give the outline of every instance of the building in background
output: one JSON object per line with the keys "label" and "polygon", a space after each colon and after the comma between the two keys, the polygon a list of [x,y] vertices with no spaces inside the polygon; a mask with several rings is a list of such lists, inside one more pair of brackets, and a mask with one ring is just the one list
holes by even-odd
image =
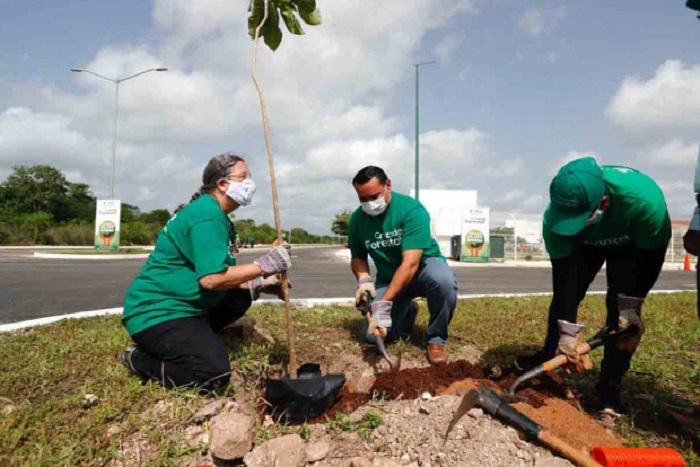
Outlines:
{"label": "building in background", "polygon": [[[446,258],[451,256],[451,238],[462,233],[463,210],[471,208],[477,208],[477,190],[420,189],[420,201],[427,210],[431,218],[431,234],[437,241],[441,251]],[[415,191],[411,188],[410,196],[415,198]]]}

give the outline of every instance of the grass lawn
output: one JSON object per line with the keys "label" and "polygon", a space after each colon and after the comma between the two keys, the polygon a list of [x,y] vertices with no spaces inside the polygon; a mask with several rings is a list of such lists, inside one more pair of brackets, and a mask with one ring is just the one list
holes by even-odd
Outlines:
{"label": "grass lawn", "polygon": [[[117,316],[62,321],[14,335],[0,335],[0,409],[0,465],[21,465],[44,466],[103,465],[116,458],[136,432],[157,452],[154,465],[180,465],[196,456],[206,446],[182,443],[190,416],[209,400],[187,391],[167,391],[152,383],[145,385],[128,376],[118,360],[119,353],[130,341]],[[650,296],[644,310],[647,329],[623,388],[633,409],[631,416],[622,418],[618,425],[620,433],[634,446],[670,446],[680,449],[689,465],[700,465],[700,458],[692,449],[698,446],[698,434],[684,431],[672,422],[665,410],[665,403],[700,408],[700,326],[695,311],[695,293]],[[543,339],[548,297],[464,300],[460,302],[451,326],[451,351],[463,346],[476,346],[482,353],[482,365],[509,365],[516,353],[538,347]],[[342,307],[320,307],[295,311],[298,354],[340,343],[344,352],[357,352],[358,346],[354,341],[359,332],[360,316],[355,310]],[[235,379],[255,388],[271,357],[285,352],[283,344],[233,345],[230,350]],[[257,307],[250,313],[271,335],[284,341],[284,311],[275,307]],[[580,317],[590,335],[604,323],[604,297],[587,298],[581,308]],[[597,368],[588,374],[568,377],[569,384],[591,398],[602,351],[593,356]],[[405,354],[422,356],[421,341],[428,314],[422,311],[418,321],[419,329],[411,342],[398,344]],[[275,429],[259,427],[257,442],[277,434]],[[86,393],[98,396],[97,404],[91,406],[84,401]],[[303,435],[306,427],[277,430],[297,430]]]}

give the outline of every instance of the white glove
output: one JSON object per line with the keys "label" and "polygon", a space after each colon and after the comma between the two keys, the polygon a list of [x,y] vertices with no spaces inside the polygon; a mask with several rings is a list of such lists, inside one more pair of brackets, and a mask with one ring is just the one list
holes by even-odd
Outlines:
{"label": "white glove", "polygon": [[582,373],[588,370],[592,369],[593,365],[588,354],[580,355],[577,350],[578,342],[579,344],[578,336],[585,326],[576,323],[572,323],[564,320],[557,320],[560,336],[558,344],[557,353],[566,355],[569,362],[575,365],[578,372]]}
{"label": "white glove", "polygon": [[394,302],[389,301],[374,301],[371,306],[370,315],[371,315],[367,331],[367,334],[375,334],[375,329],[382,335],[386,335],[386,332],[392,327],[391,310]]}
{"label": "white glove", "polygon": [[[262,277],[255,278],[248,282],[249,287],[252,300],[254,301],[258,299],[262,293],[276,295],[280,300],[284,300],[283,283],[279,274],[277,274],[263,279]],[[291,280],[287,279],[288,290],[292,288]]]}
{"label": "white glove", "polygon": [[369,299],[374,299],[376,296],[376,290],[374,281],[370,276],[359,279],[357,288],[356,293],[356,308],[360,309],[364,303],[366,309],[367,294],[371,298]]}
{"label": "white glove", "polygon": [[645,327],[641,315],[641,309],[645,299],[641,298],[628,296],[623,294],[618,294],[618,308],[619,312],[618,325],[618,330],[622,331],[632,326],[638,326],[638,331],[629,337],[618,342],[617,347],[622,350],[632,352],[636,349],[640,342],[642,335],[645,331]]}

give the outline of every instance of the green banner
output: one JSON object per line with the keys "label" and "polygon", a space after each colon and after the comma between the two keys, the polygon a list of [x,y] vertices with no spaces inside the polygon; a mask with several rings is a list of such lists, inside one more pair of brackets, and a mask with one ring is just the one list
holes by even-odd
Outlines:
{"label": "green banner", "polygon": [[119,249],[121,204],[119,200],[98,200],[97,203],[95,229],[95,250],[110,250],[115,251]]}
{"label": "green banner", "polygon": [[460,262],[488,262],[490,258],[489,255],[489,208],[468,208],[463,211],[462,232],[462,240]]}

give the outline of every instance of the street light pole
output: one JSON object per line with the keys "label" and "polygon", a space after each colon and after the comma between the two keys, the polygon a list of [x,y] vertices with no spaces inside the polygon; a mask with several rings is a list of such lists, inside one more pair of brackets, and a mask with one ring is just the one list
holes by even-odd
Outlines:
{"label": "street light pole", "polygon": [[145,70],[134,74],[124,78],[115,79],[107,77],[98,73],[88,70],[76,68],[71,68],[71,71],[77,73],[88,73],[100,78],[111,82],[115,84],[115,106],[113,132],[112,157],[111,180],[111,199],[114,199],[115,195],[115,177],[116,155],[117,128],[118,118],[119,87],[120,83],[150,72],[164,72],[169,70],[166,68],[154,68]]}
{"label": "street light pole", "polygon": [[415,199],[419,201],[419,70],[420,66],[435,64],[434,60],[429,62],[424,62],[414,63],[415,71],[415,144]]}

